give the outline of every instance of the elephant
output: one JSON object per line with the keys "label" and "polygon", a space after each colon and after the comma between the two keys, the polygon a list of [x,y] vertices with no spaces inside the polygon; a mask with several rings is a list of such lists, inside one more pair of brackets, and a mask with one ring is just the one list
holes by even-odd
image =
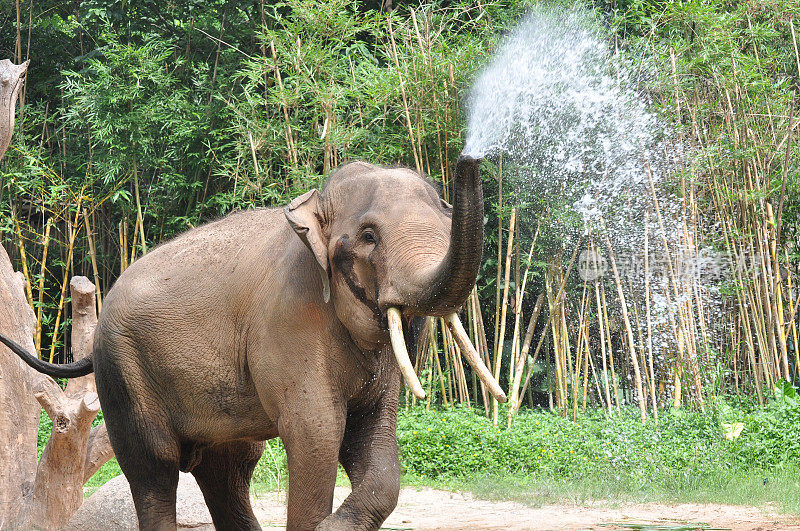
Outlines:
{"label": "elephant", "polygon": [[[397,506],[400,472],[395,417],[403,378],[416,396],[425,397],[406,350],[403,327],[428,316],[445,318],[468,362],[500,402],[506,397],[476,353],[455,313],[472,291],[479,270],[483,241],[483,200],[479,160],[461,154],[456,164],[453,206],[441,199],[430,181],[411,169],[382,167],[364,162],[350,162],[334,172],[321,190],[312,190],[292,200],[286,207],[242,211],[191,230],[151,250],[123,272],[105,298],[94,336],[92,355],[70,364],[52,364],[41,361],[2,335],[1,340],[35,369],[55,377],[75,377],[93,373],[111,444],[130,485],[140,529],[176,529],[176,493],[179,471],[190,471],[198,481],[217,529],[259,529],[249,498],[250,477],[268,439],[280,437],[286,449],[288,465],[288,529],[377,529]],[[338,463],[342,464],[352,484],[352,492],[335,512],[331,512]]]}

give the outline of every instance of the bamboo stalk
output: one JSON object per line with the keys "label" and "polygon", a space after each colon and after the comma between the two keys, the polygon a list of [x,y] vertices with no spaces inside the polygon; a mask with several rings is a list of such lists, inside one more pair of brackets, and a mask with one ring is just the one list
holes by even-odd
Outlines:
{"label": "bamboo stalk", "polygon": [[642,387],[642,375],[639,369],[639,362],[636,355],[636,343],[633,338],[633,331],[628,313],[628,306],[625,300],[625,294],[622,289],[622,284],[617,267],[617,263],[614,257],[614,252],[611,247],[611,241],[606,235],[606,244],[608,247],[608,257],[611,264],[611,270],[614,274],[614,282],[617,287],[617,294],[622,312],[622,320],[625,325],[625,333],[628,340],[628,345],[637,393],[637,401],[639,404],[639,416],[643,425],[647,420],[647,413],[644,403],[644,393]]}
{"label": "bamboo stalk", "polygon": [[[611,399],[607,364],[608,354],[606,350],[606,324],[604,318],[605,313],[603,310],[604,307],[601,300],[599,281],[599,274],[594,280],[594,287],[596,303],[598,310],[597,314],[600,339],[604,386],[605,394],[605,402],[608,408],[608,415],[613,417],[612,403]],[[599,272],[599,265],[597,259],[597,252],[593,241],[591,247],[595,270]]]}
{"label": "bamboo stalk", "polygon": [[[498,205],[497,209],[498,215],[498,239],[497,250],[498,248],[495,293],[495,310],[494,351],[496,352],[498,347],[500,322],[501,300],[501,276],[503,260],[502,247],[503,225],[503,189],[502,154],[498,162]],[[495,366],[491,363],[490,368]]]}
{"label": "bamboo stalk", "polygon": [[585,322],[588,318],[586,313],[587,311],[587,282],[584,280],[579,317],[579,325],[578,338],[576,352],[576,360],[573,373],[573,420],[577,420],[578,402],[578,392],[582,366],[584,363],[583,356],[584,352],[583,343],[586,338],[585,331]]}
{"label": "bamboo stalk", "polygon": [[784,371],[783,376],[786,381],[791,381],[791,375],[789,363],[787,343],[784,330],[784,307],[782,299],[782,279],[780,271],[780,265],[777,253],[778,223],[774,217],[771,203],[766,203],[767,221],[775,230],[769,244],[769,249],[772,260],[773,268],[772,283],[771,287],[775,301],[771,308],[774,313],[774,317],[777,337],[780,348],[782,365]]}
{"label": "bamboo stalk", "polygon": [[[448,398],[445,386],[445,379],[443,371],[441,365],[438,353],[438,345],[434,344],[435,349],[432,353],[435,361],[437,372],[439,376],[440,388],[442,396],[442,400],[445,406],[449,405],[448,404]],[[432,335],[434,338],[437,336],[436,329],[434,329]],[[434,327],[435,327],[435,320],[434,322]]]}
{"label": "bamboo stalk", "polygon": [[[787,276],[790,310],[790,314],[792,318],[790,322],[791,330],[793,341],[795,357],[795,366],[798,376],[798,381],[800,381],[800,341],[798,340],[798,336],[796,324],[795,309],[796,307],[793,292],[792,276],[790,272]],[[789,263],[788,249],[784,247],[786,263]]]}
{"label": "bamboo stalk", "polygon": [[279,90],[279,95],[281,102],[281,107],[283,114],[285,126],[285,135],[289,156],[289,160],[293,169],[297,169],[298,165],[298,153],[294,141],[289,114],[288,105],[285,94],[282,78],[278,64],[278,59],[274,44],[274,40],[270,40],[270,49],[271,55],[275,64],[273,66]]}
{"label": "bamboo stalk", "polygon": [[82,190],[79,194],[75,216],[70,233],[69,239],[68,256],[66,262],[64,274],[61,286],[61,291],[53,333],[48,361],[52,364],[54,356],[62,313],[64,308],[64,304],[66,292],[66,288],[68,284],[70,269],[74,247],[75,240],[79,226],[78,222],[80,218],[83,195]]}
{"label": "bamboo stalk", "polygon": [[[140,226],[138,214],[135,218],[134,227],[134,231],[132,236],[131,243],[129,258],[128,267],[135,262],[136,258],[136,242],[138,235]],[[127,226],[124,228],[127,229]]]}
{"label": "bamboo stalk", "polygon": [[528,354],[533,334],[544,300],[544,293],[540,293],[537,298],[533,312],[529,321],[521,351],[516,363],[514,371],[514,377],[510,391],[510,399],[508,415],[508,422],[510,426],[512,416],[517,414],[520,406],[520,397],[518,394],[519,387],[521,383],[523,370]]}
{"label": "bamboo stalk", "polygon": [[[486,364],[486,357],[484,345],[486,339],[481,337],[479,319],[481,319],[480,310],[476,287],[473,287],[473,290],[468,301],[470,312],[470,326],[472,334],[472,340],[482,361]],[[477,384],[473,383],[473,385],[480,385],[482,402],[486,416],[489,417],[489,402],[486,387],[482,380],[478,379]],[[473,370],[473,376],[476,374]]]}
{"label": "bamboo stalk", "polygon": [[137,223],[139,227],[139,231],[141,242],[142,255],[147,254],[147,248],[145,236],[145,228],[143,224],[143,219],[139,187],[139,183],[136,158],[134,158],[133,165],[133,172],[135,195],[137,211]]}
{"label": "bamboo stalk", "polygon": [[433,382],[435,378],[435,367],[438,355],[438,349],[436,343],[436,323],[434,318],[428,317],[426,320],[426,325],[428,329],[429,348],[428,346],[429,357],[428,355],[430,365],[429,374],[428,390],[426,400],[426,410],[430,410]]}
{"label": "bamboo stalk", "polygon": [[609,364],[609,368],[612,378],[614,402],[616,405],[617,412],[620,412],[620,405],[618,381],[614,363],[613,347],[610,329],[610,322],[608,316],[608,306],[604,287],[601,283],[601,294],[602,308],[605,327],[605,334],[608,342],[607,349]]}
{"label": "bamboo stalk", "polygon": [[645,294],[647,333],[648,368],[650,375],[650,392],[655,425],[658,426],[658,406],[656,398],[654,365],[653,360],[652,326],[651,309],[650,279],[649,260],[649,212],[645,210],[644,219],[644,272]]}
{"label": "bamboo stalk", "polygon": [[90,257],[92,265],[94,279],[94,283],[96,288],[96,295],[97,311],[98,315],[102,309],[102,295],[98,269],[96,247],[92,233],[92,229],[88,213],[85,208],[83,211],[83,215],[89,248]]}
{"label": "bamboo stalk", "polygon": [[414,129],[411,120],[405,83],[400,68],[398,53],[395,40],[392,22],[392,17],[388,17],[388,26],[390,38],[392,55],[398,76],[406,123],[409,133],[409,138],[417,172],[422,174],[421,156],[418,152],[414,137]]}
{"label": "bamboo stalk", "polygon": [[[514,234],[514,229],[516,218],[516,208],[512,208],[509,224],[509,232],[507,248],[505,259],[504,282],[501,313],[500,328],[497,348],[495,352],[494,363],[494,378],[499,382],[502,357],[504,345],[504,338],[506,326],[507,307],[510,276],[510,267],[511,263],[510,256],[513,248]],[[493,423],[495,427],[498,425],[499,404],[496,399],[493,399]]]}
{"label": "bamboo stalk", "polygon": [[12,218],[16,233],[20,255],[24,279],[25,279],[25,292],[28,303],[33,309],[33,298],[30,275],[28,267],[27,255],[25,249],[24,242],[19,221],[16,214],[15,209],[12,213]]}
{"label": "bamboo stalk", "polygon": [[[550,312],[547,320],[544,325],[545,332],[541,335],[538,343],[533,355],[531,363],[524,379],[523,389],[520,395],[524,395],[533,372],[534,365],[537,359],[538,354],[543,344],[545,339],[550,331],[550,328],[554,318],[554,313],[551,307]],[[565,274],[560,285],[557,295],[555,297],[556,301],[560,301],[564,295],[564,289],[566,282],[570,275],[580,248],[582,243],[580,240],[575,247]],[[550,307],[551,296],[548,292],[548,304]],[[548,277],[546,273],[545,277],[546,283],[546,294]],[[516,403],[519,405],[519,401]]]}
{"label": "bamboo stalk", "polygon": [[47,269],[46,265],[50,239],[50,233],[52,225],[52,218],[48,218],[45,229],[43,244],[43,248],[39,280],[37,288],[38,298],[38,303],[36,308],[37,316],[37,320],[34,339],[37,355],[37,357],[41,357],[41,344],[42,328],[43,308],[45,277]]}
{"label": "bamboo stalk", "polygon": [[120,274],[122,274],[128,266],[127,241],[127,224],[124,219],[119,224],[119,233],[120,265]]}
{"label": "bamboo stalk", "polygon": [[[517,245],[517,279],[515,285],[516,289],[515,308],[515,318],[514,329],[512,339],[517,355],[521,354],[520,347],[518,343],[520,331],[520,324],[522,313],[522,302],[526,289],[532,255],[538,237],[541,220],[539,220],[534,235],[526,260],[526,268],[522,278],[521,289],[519,279],[519,262],[518,257],[519,245]],[[509,367],[509,382],[516,381],[518,386],[520,378],[516,377],[517,372],[523,368],[518,366],[520,365],[517,357],[512,357]],[[513,402],[509,410],[509,415],[513,410]],[[524,365],[524,357],[518,356],[522,360],[522,365]],[[511,401],[515,401],[514,396]]]}

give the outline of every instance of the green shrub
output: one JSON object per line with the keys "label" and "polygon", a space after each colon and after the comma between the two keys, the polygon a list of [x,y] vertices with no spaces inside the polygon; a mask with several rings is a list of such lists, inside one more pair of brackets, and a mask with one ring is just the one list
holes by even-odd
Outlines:
{"label": "green shrub", "polygon": [[[546,410],[522,411],[510,427],[496,427],[480,412],[464,407],[428,411],[421,407],[399,412],[397,430],[402,471],[408,480],[422,483],[439,480],[513,477],[551,481],[611,480],[631,490],[656,488],[669,493],[701,487],[800,468],[800,406],[773,401],[766,409],[753,408],[747,403],[732,405],[720,397],[709,403],[707,411],[661,411],[657,428],[651,419],[647,424],[640,423],[637,408],[625,409],[609,419],[602,410],[590,410],[579,415],[576,422]],[[282,442],[277,439],[270,441],[253,474],[253,487],[258,490],[275,489],[285,485],[287,474],[286,454]],[[121,472],[113,459],[103,467],[87,485],[95,488]],[[51,422],[43,413],[39,431],[39,454],[49,437]],[[722,423],[743,422],[741,435],[731,440],[726,439]],[[345,483],[344,474],[340,471],[340,483]]]}
{"label": "green shrub", "polygon": [[738,438],[727,440],[718,409],[713,403],[707,412],[693,411],[662,411],[658,428],[651,419],[646,425],[639,421],[638,412],[631,408],[609,419],[600,409],[582,413],[575,422],[548,411],[523,411],[510,428],[494,428],[488,419],[468,408],[454,408],[441,411],[426,411],[420,408],[400,413],[398,420],[398,434],[403,471],[408,475],[425,478],[525,475],[577,478],[601,474],[639,486],[655,482],[669,490],[677,484],[708,478],[726,470],[770,470],[777,467],[800,464],[800,408],[796,407],[750,411],[744,408],[733,409],[734,420],[741,419],[745,426]]}

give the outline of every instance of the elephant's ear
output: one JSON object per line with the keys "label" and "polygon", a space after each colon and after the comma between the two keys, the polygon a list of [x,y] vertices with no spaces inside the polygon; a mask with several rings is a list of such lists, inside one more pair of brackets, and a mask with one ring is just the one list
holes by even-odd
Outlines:
{"label": "elephant's ear", "polygon": [[323,286],[323,299],[327,303],[330,298],[329,265],[326,238],[323,232],[318,213],[319,199],[318,191],[314,189],[292,200],[283,210],[289,223],[300,238],[313,253],[319,265]]}

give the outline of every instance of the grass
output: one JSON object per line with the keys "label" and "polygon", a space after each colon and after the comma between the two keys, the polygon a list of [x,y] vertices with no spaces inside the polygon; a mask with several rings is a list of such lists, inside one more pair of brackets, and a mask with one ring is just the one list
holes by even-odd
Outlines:
{"label": "grass", "polygon": [[754,506],[761,507],[771,505],[781,512],[800,516],[800,467],[793,466],[774,470],[734,471],[719,470],[715,474],[701,478],[694,478],[689,473],[665,486],[657,482],[641,485],[611,474],[598,474],[575,478],[512,475],[503,477],[492,475],[478,475],[474,477],[456,478],[450,477],[435,479],[404,475],[404,485],[415,487],[424,486],[456,491],[468,491],[479,498],[498,501],[513,501],[532,507],[554,504],[585,505],[617,507],[622,505],[654,502],[670,504],[681,503],[707,503]]}
{"label": "grass", "polygon": [[[773,402],[763,410],[714,398],[707,414],[689,411],[662,412],[660,426],[642,425],[634,408],[609,419],[600,411],[589,411],[573,421],[547,411],[525,411],[510,429],[496,429],[483,416],[461,409],[432,412],[417,410],[400,415],[398,432],[406,484],[472,491],[477,496],[492,499],[511,499],[533,506],[549,503],[603,503],[684,502],[762,505],[769,503],[784,512],[800,515],[800,408]],[[736,440],[725,439],[723,423],[742,422],[745,428]]]}
{"label": "grass", "polygon": [[[610,419],[601,410],[586,411],[575,421],[545,410],[523,411],[510,428],[495,428],[483,415],[470,409],[459,407],[427,411],[421,408],[398,412],[398,436],[404,485],[470,491],[481,498],[513,500],[532,506],[554,503],[613,505],[652,502],[674,503],[685,502],[757,505],[771,504],[783,512],[800,515],[800,405],[775,402],[763,410],[749,404],[716,398],[706,413],[690,411],[662,412],[660,426],[639,423],[636,409],[624,410]],[[252,491],[261,492],[285,488],[287,475],[286,454],[279,439],[270,442],[253,475]],[[87,483],[87,494],[121,472],[115,459],[105,464]],[[738,438],[727,440],[722,425],[731,422],[742,422],[745,426]],[[349,485],[346,475],[340,467],[336,485]],[[41,444],[45,441],[49,423],[43,422]]]}

